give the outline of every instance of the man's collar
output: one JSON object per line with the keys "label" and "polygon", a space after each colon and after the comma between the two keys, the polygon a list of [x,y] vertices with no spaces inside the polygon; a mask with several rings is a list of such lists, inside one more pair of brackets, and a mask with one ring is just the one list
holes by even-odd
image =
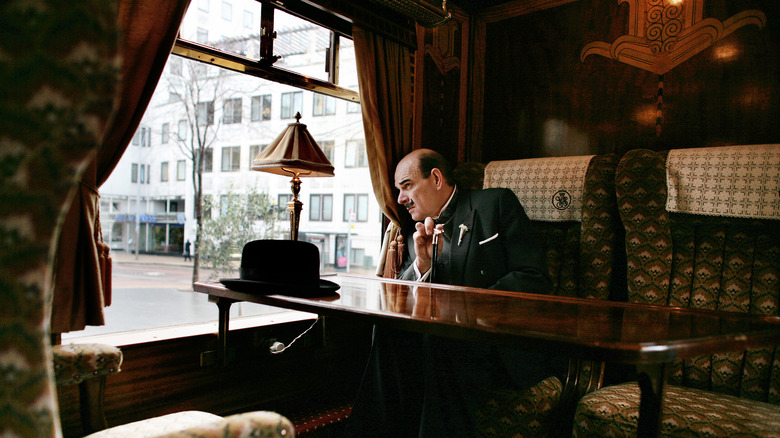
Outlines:
{"label": "man's collar", "polygon": [[456,203],[452,201],[456,199],[456,195],[458,191],[457,185],[455,185],[449,198],[440,211],[438,216],[432,219],[437,223],[443,223],[447,221],[451,217],[454,212]]}

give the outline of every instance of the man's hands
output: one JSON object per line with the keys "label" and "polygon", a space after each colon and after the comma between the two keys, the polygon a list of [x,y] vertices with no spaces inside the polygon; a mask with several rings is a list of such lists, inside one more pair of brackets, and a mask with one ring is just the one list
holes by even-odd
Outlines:
{"label": "man's hands", "polygon": [[[429,270],[431,266],[431,262],[433,254],[433,249],[432,245],[434,233],[439,234],[443,233],[443,225],[434,225],[434,221],[431,217],[427,217],[423,222],[417,222],[415,225],[416,230],[413,237],[416,255],[416,260],[415,262],[420,273],[423,274]],[[438,250],[441,250],[441,245],[438,245]]]}

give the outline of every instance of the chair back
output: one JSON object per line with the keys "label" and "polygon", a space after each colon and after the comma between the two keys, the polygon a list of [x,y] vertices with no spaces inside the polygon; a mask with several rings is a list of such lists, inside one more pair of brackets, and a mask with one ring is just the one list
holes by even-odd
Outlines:
{"label": "chair back", "polygon": [[516,195],[544,242],[547,263],[555,295],[603,299],[609,299],[612,291],[622,289],[615,282],[624,277],[615,275],[614,267],[620,240],[619,224],[614,187],[614,174],[618,159],[614,154],[601,155],[526,159],[489,162],[485,169],[483,188],[503,187],[511,189]]}
{"label": "chair back", "polygon": [[95,2],[84,8],[53,2],[6,1],[0,4],[0,26],[11,31],[13,42],[8,41],[0,61],[0,89],[0,111],[4,113],[2,133],[3,166],[0,172],[0,198],[4,200],[0,215],[0,233],[3,237],[0,268],[0,378],[3,395],[0,399],[0,436],[53,437],[62,435],[58,414],[49,335],[53,245],[59,234],[60,224],[82,172],[100,143],[102,131],[111,113],[115,86],[118,82],[117,53],[118,44],[117,1]]}
{"label": "chair back", "polygon": [[[751,145],[672,150],[667,153],[639,149],[630,151],[620,160],[616,172],[616,188],[621,220],[625,228],[628,292],[630,302],[779,316],[780,277],[780,145]],[[739,352],[710,355],[677,362],[670,377],[672,383],[780,404],[780,351],[772,347]]]}

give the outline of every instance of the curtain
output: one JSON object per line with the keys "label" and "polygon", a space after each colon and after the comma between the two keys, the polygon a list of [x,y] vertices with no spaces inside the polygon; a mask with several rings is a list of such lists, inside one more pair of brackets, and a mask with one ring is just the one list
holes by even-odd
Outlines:
{"label": "curtain", "polygon": [[403,226],[407,225],[400,213],[393,188],[395,167],[402,157],[411,151],[412,84],[410,52],[407,47],[360,28],[353,26],[353,38],[356,56],[358,79],[369,169],[375,196],[385,216],[391,221],[385,233],[376,275],[393,278],[400,267],[400,251],[395,242]]}
{"label": "curtain", "polygon": [[395,166],[401,158],[412,150],[411,138],[412,94],[410,52],[407,47],[360,28],[353,27],[353,37],[357,66],[358,79],[369,169],[375,196],[384,214],[396,225],[403,225],[393,188]]}
{"label": "curtain", "polygon": [[181,22],[189,4],[189,0],[181,0],[160,2],[156,0],[122,0],[119,9],[119,20],[121,32],[122,82],[115,115],[107,129],[96,156],[82,177],[81,184],[63,224],[56,255],[51,328],[53,334],[84,329],[86,325],[104,325],[103,306],[110,304],[110,287],[104,288],[103,278],[110,278],[105,265],[101,268],[99,244],[102,240],[99,221],[99,202],[98,187],[104,183],[118,162],[137,129],[172,49]]}

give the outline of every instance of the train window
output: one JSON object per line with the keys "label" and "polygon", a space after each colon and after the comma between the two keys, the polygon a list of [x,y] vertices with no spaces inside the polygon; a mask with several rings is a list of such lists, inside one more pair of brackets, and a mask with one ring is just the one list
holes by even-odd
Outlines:
{"label": "train window", "polygon": [[[236,276],[243,244],[253,239],[287,239],[290,225],[285,205],[290,196],[290,178],[253,171],[248,163],[292,122],[284,117],[285,97],[301,111],[302,121],[335,166],[335,178],[304,178],[300,197],[305,211],[301,216],[299,239],[309,241],[319,246],[322,272],[342,270],[373,275],[381,244],[381,212],[371,190],[364,195],[369,171],[357,157],[365,157],[365,144],[359,100],[354,50],[349,36],[306,19],[305,15],[275,10],[273,55],[279,59],[273,64],[246,70],[236,65],[259,61],[262,23],[268,20],[259,1],[233,1],[230,21],[216,3],[193,2],[180,29],[180,36],[140,125],[149,147],[130,147],[101,189],[101,222],[105,241],[112,245],[113,273],[113,303],[105,309],[106,325],[62,335],[64,339],[100,335],[138,336],[138,343],[152,330],[177,328],[174,333],[191,334],[187,327],[215,327],[218,309],[202,294],[191,292],[195,255],[198,260],[197,279],[205,280]],[[231,307],[231,328],[252,323],[242,321],[278,322],[306,316],[297,312],[242,302]],[[129,184],[132,168],[164,169],[175,162],[172,178],[154,177],[146,184]],[[344,201],[356,215],[355,219],[332,212],[345,211]],[[351,263],[340,263],[345,248],[350,248]],[[201,61],[205,52],[209,53],[208,63]],[[330,56],[337,45],[337,57]],[[165,128],[167,143],[161,140]]]}

